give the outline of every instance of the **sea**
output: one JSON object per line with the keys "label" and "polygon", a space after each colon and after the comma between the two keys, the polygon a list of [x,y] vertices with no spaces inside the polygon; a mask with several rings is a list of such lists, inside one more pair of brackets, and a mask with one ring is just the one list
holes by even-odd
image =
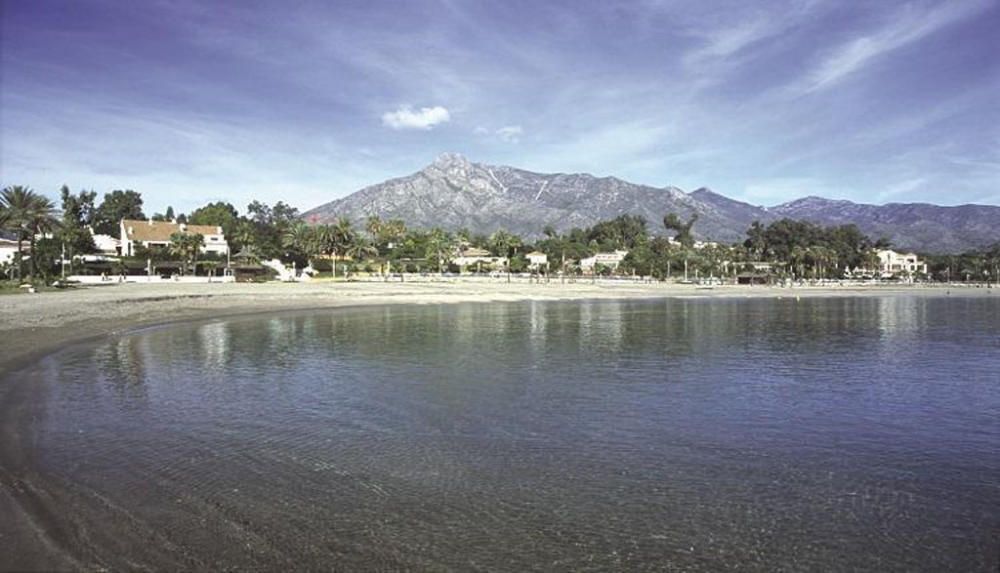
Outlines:
{"label": "sea", "polygon": [[481,303],[387,306],[260,315],[144,329],[68,347],[0,380],[21,429],[6,437],[7,475],[19,476],[32,496],[24,511],[53,546],[85,569],[532,571],[997,571],[1000,566],[1000,297],[903,296],[864,297]]}

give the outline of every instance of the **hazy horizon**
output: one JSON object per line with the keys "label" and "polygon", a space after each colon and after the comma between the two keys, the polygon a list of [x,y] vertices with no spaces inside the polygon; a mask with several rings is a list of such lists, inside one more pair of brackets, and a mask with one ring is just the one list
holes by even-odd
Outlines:
{"label": "hazy horizon", "polygon": [[476,4],[451,1],[302,3],[293,7],[257,2],[213,6],[189,2],[7,2],[0,13],[0,184],[25,184],[54,198],[63,183],[75,190],[135,189],[143,194],[147,211],[188,211],[209,201],[225,200],[242,210],[253,199],[288,202],[304,211],[381,181],[414,173],[443,152],[459,152],[475,162],[507,165],[538,172],[587,172],[657,187],[708,188],[734,199],[766,207],[809,195],[867,203],[1000,204],[1000,38],[1000,4],[989,0],[882,2],[860,6],[817,0],[700,4],[651,0],[638,2]]}

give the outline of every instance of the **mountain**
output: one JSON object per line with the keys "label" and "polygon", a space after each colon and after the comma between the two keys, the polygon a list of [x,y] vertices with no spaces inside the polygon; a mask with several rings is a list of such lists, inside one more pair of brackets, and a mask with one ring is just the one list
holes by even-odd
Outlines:
{"label": "mountain", "polygon": [[688,193],[671,186],[660,188],[636,184],[613,177],[597,177],[587,174],[541,174],[506,166],[495,166],[471,162],[461,155],[447,153],[438,157],[432,164],[413,174],[374,185],[303,213],[304,220],[321,223],[345,216],[358,224],[373,213],[384,219],[402,218],[410,228],[440,227],[451,230],[466,228],[486,235],[501,228],[526,236],[539,236],[548,224],[560,231],[586,226],[626,213],[640,215],[648,219],[652,232],[663,233],[662,216],[673,211],[685,219],[696,213],[699,217],[693,232],[700,238],[729,243],[744,240],[746,230],[755,219],[766,223],[785,217],[807,220],[822,224],[854,223],[874,238],[886,236],[898,247],[933,252],[960,251],[1000,241],[1000,207],[976,205],[949,207],[921,204],[868,205],[809,197],[769,208],[745,204],[705,188]]}
{"label": "mountain", "polygon": [[891,203],[883,205],[861,204],[843,200],[832,200],[816,197],[806,197],[769,209],[770,215],[811,221],[828,225],[836,225],[854,223],[872,238],[887,237],[898,247],[927,252],[954,253],[985,246],[1000,241],[1000,207],[980,205],[939,206],[925,203]]}

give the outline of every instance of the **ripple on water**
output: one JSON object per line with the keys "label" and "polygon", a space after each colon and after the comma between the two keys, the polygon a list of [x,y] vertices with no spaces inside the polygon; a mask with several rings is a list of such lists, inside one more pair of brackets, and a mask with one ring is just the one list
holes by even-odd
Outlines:
{"label": "ripple on water", "polygon": [[128,567],[162,558],[144,546],[150,538],[196,566],[241,568],[322,565],[430,569],[783,569],[988,570],[997,563],[1000,496],[1000,389],[995,341],[1000,334],[1000,300],[870,299],[549,303],[402,307],[245,319],[146,331],[68,350],[44,361],[31,378],[41,380],[33,440],[35,464],[78,494],[79,511],[129,523],[115,549],[92,549],[101,563]]}

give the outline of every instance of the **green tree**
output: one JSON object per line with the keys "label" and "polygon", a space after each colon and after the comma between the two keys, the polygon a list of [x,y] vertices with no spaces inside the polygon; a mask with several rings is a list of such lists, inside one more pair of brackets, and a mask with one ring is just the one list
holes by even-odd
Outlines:
{"label": "green tree", "polygon": [[187,223],[194,225],[205,225],[222,227],[224,234],[228,237],[232,235],[239,220],[239,215],[235,207],[229,203],[220,201],[218,202],[210,203],[195,210],[188,217]]}
{"label": "green tree", "polygon": [[17,271],[18,280],[23,277],[23,260],[22,253],[30,218],[29,214],[35,193],[29,187],[14,185],[3,189],[0,193],[0,230],[14,234],[17,241],[17,249],[14,255],[14,266]]}
{"label": "green tree", "polygon": [[257,232],[256,227],[251,220],[241,219],[236,225],[231,238],[238,247],[255,247],[257,240]]}
{"label": "green tree", "polygon": [[321,251],[318,246],[320,239],[321,230],[311,227],[304,222],[300,221],[286,228],[282,236],[282,244],[285,248],[297,251],[305,255],[306,258]]}
{"label": "green tree", "polygon": [[29,254],[31,263],[29,268],[30,278],[33,278],[37,267],[37,258],[35,254],[35,239],[37,234],[49,232],[59,226],[53,203],[47,198],[24,186],[14,185],[0,191],[0,223],[3,229],[14,233],[17,238],[17,251],[15,259],[19,279],[23,278],[24,268],[22,253],[24,240],[29,241]]}
{"label": "green tree", "polygon": [[600,250],[629,250],[647,242],[647,222],[642,216],[623,214],[611,220],[599,222],[592,227],[588,234],[590,240],[596,242]]}
{"label": "green tree", "polygon": [[377,214],[373,214],[368,216],[365,223],[366,230],[372,243],[377,246],[380,240],[383,227],[383,221]]}
{"label": "green tree", "polygon": [[178,232],[171,235],[168,249],[171,254],[176,256],[180,256],[182,261],[182,274],[186,276],[189,263],[196,264],[197,260],[197,255],[204,246],[204,237],[197,233]]}
{"label": "green tree", "polygon": [[97,209],[94,224],[95,232],[112,236],[120,239],[120,220],[125,219],[141,220],[146,218],[142,210],[143,202],[141,195],[137,192],[132,190],[115,190],[110,193],[105,194],[102,202]]}
{"label": "green tree", "polygon": [[330,257],[333,277],[336,277],[336,264],[338,256],[345,254],[357,238],[349,218],[342,217],[332,224],[320,225],[314,228],[315,238],[315,254],[324,254]]}
{"label": "green tree", "polygon": [[64,185],[61,189],[62,217],[58,235],[58,239],[66,250],[66,256],[69,260],[71,272],[74,257],[79,254],[93,253],[96,249],[90,227],[93,223],[96,212],[95,202],[97,193],[93,191],[80,191],[77,195],[72,194],[68,186]]}
{"label": "green tree", "polygon": [[379,252],[372,240],[364,237],[357,237],[352,244],[348,246],[345,254],[357,262],[370,258],[378,256]]}
{"label": "green tree", "polygon": [[49,238],[49,235],[59,228],[60,223],[55,206],[47,197],[37,195],[30,213],[29,226],[30,270],[29,277],[32,281],[39,270],[39,257],[36,251],[36,241],[40,238]]}
{"label": "green tree", "polygon": [[691,230],[698,219],[698,213],[693,214],[687,223],[682,222],[676,213],[668,213],[663,220],[664,227],[668,230],[676,231],[675,240],[685,247],[692,247],[695,241]]}
{"label": "green tree", "polygon": [[751,225],[747,232],[748,239],[743,243],[751,255],[757,260],[763,260],[767,251],[766,232],[765,226],[759,221],[754,221]]}
{"label": "green tree", "polygon": [[436,258],[439,272],[443,273],[445,269],[445,260],[446,256],[450,251],[454,243],[453,238],[441,228],[437,227],[430,231],[427,237],[426,246],[426,257],[433,254]]}

